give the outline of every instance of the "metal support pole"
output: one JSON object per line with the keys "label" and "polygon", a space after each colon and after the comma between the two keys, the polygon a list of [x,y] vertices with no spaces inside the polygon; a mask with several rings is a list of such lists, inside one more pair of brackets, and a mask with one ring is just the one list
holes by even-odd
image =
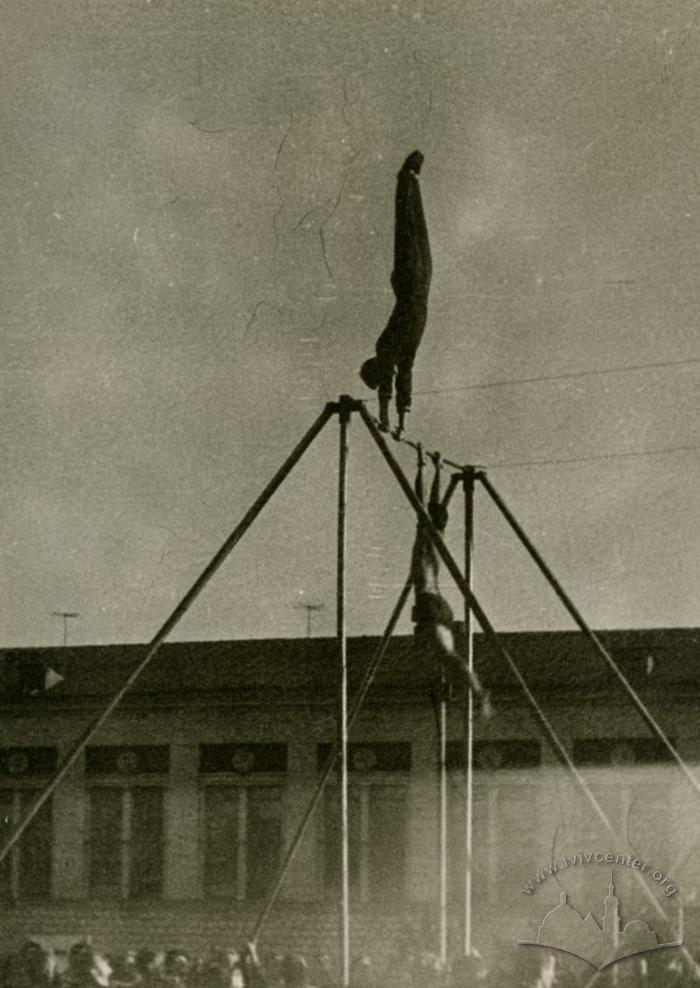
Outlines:
{"label": "metal support pole", "polygon": [[[533,694],[514,660],[502,645],[491,623],[475,597],[425,509],[415,495],[410,483],[391,453],[381,433],[365,408],[360,406],[361,416],[413,509],[421,521],[439,554],[480,624],[489,643],[506,664],[522,689],[553,749],[581,788],[592,807],[619,847],[625,843],[613,826],[599,802],[571,758],[569,753]],[[665,912],[639,872],[633,872],[643,892],[657,914],[667,919]],[[684,954],[690,959],[690,953],[683,947]]]}
{"label": "metal support pole", "polygon": [[[473,870],[473,751],[474,729],[474,703],[471,690],[466,690],[463,709],[464,769],[465,802],[464,831],[465,866],[464,877],[464,935],[463,948],[464,956],[469,956],[472,951],[472,892]],[[464,530],[465,546],[464,577],[470,592],[473,587],[474,498],[474,470],[466,467],[463,474],[464,508]],[[465,600],[464,613],[464,628],[466,657],[469,670],[474,671],[474,645],[471,609]]]}
{"label": "metal support pole", "polygon": [[[333,772],[340,749],[340,740],[339,735],[334,742],[327,762],[319,779],[313,795],[286,852],[266,901],[257,919],[251,935],[251,941],[256,942],[280,891],[285,876],[290,863],[306,831],[313,814],[318,806],[326,785]],[[355,722],[376,674],[383,659],[398,621],[402,613],[412,587],[412,578],[409,576],[392,613],[381,641],[366,671],[351,706],[348,718],[348,734]]]}
{"label": "metal support pole", "polygon": [[42,807],[77,761],[90,741],[111,715],[129,690],[151,662],[166,637],[179,621],[252,524],[255,519],[319,433],[336,409],[334,405],[328,404],[225,542],[149,643],[146,654],[96,719],[87,729],[61,764],[54,775],[18,824],[9,838],[0,849],[0,863],[5,859]]}
{"label": "metal support pole", "polygon": [[448,951],[448,802],[447,751],[447,682],[445,662],[442,658],[440,664],[439,736],[439,896],[439,957],[444,970],[446,970]]}
{"label": "metal support pole", "polygon": [[564,606],[577,625],[622,684],[651,732],[657,736],[690,783],[696,794],[700,796],[700,784],[657,721],[593,630],[589,626],[525,532],[505,503],[483,472],[478,472],[477,477],[501,512]]}
{"label": "metal support pole", "polygon": [[343,988],[348,988],[350,980],[350,899],[349,876],[349,805],[347,752],[348,738],[348,687],[346,617],[346,567],[348,430],[351,409],[345,395],[340,400],[339,465],[337,543],[337,636],[339,656],[340,690],[339,730],[340,752],[341,863],[341,967]]}

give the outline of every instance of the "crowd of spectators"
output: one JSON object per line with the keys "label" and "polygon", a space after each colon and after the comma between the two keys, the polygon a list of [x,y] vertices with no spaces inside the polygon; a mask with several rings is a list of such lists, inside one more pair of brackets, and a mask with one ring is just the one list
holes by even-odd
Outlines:
{"label": "crowd of spectators", "polygon": [[[313,988],[339,988],[339,981],[328,955],[321,955],[311,970],[302,955],[269,956],[261,963],[253,944],[240,951],[235,949],[211,950],[205,955],[195,955],[176,948],[163,952],[147,949],[111,955],[97,951],[90,943],[76,942],[62,959],[35,941],[25,941],[16,952],[0,958],[0,988]],[[456,958],[446,971],[435,954],[424,952],[393,965],[392,970],[377,972],[368,956],[357,958],[351,968],[350,988],[495,988],[624,988],[631,985],[641,988],[679,988],[700,983],[699,971],[688,964],[681,954],[647,954],[601,972],[573,970],[562,960],[538,950],[526,950],[490,961],[478,955]]]}

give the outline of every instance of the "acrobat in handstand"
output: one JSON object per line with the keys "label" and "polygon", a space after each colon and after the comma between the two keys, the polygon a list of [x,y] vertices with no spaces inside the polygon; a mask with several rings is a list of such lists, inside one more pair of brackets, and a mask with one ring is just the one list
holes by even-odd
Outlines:
{"label": "acrobat in handstand", "polygon": [[[423,521],[419,518],[412,555],[411,570],[415,595],[412,617],[414,624],[414,640],[417,647],[433,653],[442,658],[449,657],[456,659],[466,674],[470,688],[480,702],[482,717],[487,718],[493,714],[489,694],[484,689],[476,673],[456,650],[454,635],[454,617],[451,607],[439,591],[439,556]],[[448,522],[448,504],[451,491],[441,501],[440,490],[441,461],[439,452],[430,455],[434,465],[434,473],[427,508],[431,521],[442,537]],[[415,485],[415,494],[424,506],[423,456],[420,450]]]}
{"label": "acrobat in handstand", "polygon": [[396,300],[388,323],[375,344],[376,356],[370,358],[361,365],[360,375],[365,384],[373,390],[378,390],[380,427],[386,432],[390,429],[389,412],[394,376],[396,376],[396,404],[398,415],[398,435],[404,429],[406,413],[411,409],[413,364],[427,322],[427,307],[432,271],[432,261],[418,175],[425,159],[420,151],[414,151],[405,161],[397,176],[395,207],[394,263],[391,282]]}

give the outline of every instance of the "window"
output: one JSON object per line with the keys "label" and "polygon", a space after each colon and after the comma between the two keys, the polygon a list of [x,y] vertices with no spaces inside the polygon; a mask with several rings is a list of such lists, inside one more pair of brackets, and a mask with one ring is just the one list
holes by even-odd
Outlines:
{"label": "window", "polygon": [[206,785],[204,792],[205,843],[204,850],[204,877],[205,893],[210,896],[222,896],[240,899],[257,899],[263,897],[270,888],[280,863],[282,844],[282,787],[273,785],[238,784],[234,785]]}
{"label": "window", "polygon": [[100,786],[90,789],[89,885],[91,894],[100,898],[140,899],[158,897],[162,894],[163,862],[163,790],[157,787]]}
{"label": "window", "polygon": [[[19,841],[0,865],[0,897],[6,901],[49,897],[51,889],[52,845],[52,806],[50,798],[42,807]],[[0,836],[3,841],[10,836],[15,825],[23,819],[42,791],[41,786],[57,768],[57,749],[52,747],[0,748]]]}
{"label": "window", "polygon": [[204,888],[206,896],[253,900],[263,898],[270,889],[279,868],[283,844],[283,816],[284,782],[287,765],[287,749],[285,744],[205,744],[200,746],[200,776],[203,794],[203,859]]}
{"label": "window", "polygon": [[[362,901],[389,899],[402,896],[405,884],[407,803],[405,784],[383,784],[374,780],[360,782],[353,780],[348,788],[349,864],[351,895]],[[341,824],[340,791],[337,785],[327,787],[324,811],[324,887],[328,894],[338,894],[341,884]]]}
{"label": "window", "polygon": [[[532,869],[546,859],[540,836],[548,831],[539,828],[539,803],[536,786],[526,783],[518,771],[497,773],[475,773],[472,809],[472,887],[475,893],[494,903],[511,895],[515,883],[526,880]],[[452,773],[448,793],[448,878],[450,900],[463,903],[465,891],[466,830],[465,807],[465,791],[463,778]]]}
{"label": "window", "polygon": [[[472,869],[472,888],[487,896],[494,903],[511,893],[513,882],[520,880],[520,872],[534,868],[540,859],[539,832],[536,790],[532,783],[541,762],[541,744],[535,739],[508,738],[475,741],[473,749]],[[465,755],[464,742],[460,739],[447,743],[447,766],[450,783],[448,790],[449,818],[448,849],[450,896],[454,901],[463,901],[465,890],[465,786],[464,773]]]}
{"label": "window", "polygon": [[[639,764],[650,764],[671,761],[672,757],[664,744],[657,737],[636,737],[632,738],[611,738],[575,739],[573,747],[573,759],[576,765],[597,765],[628,766]],[[675,746],[675,739],[671,739],[671,744]]]}
{"label": "window", "polygon": [[86,773],[91,783],[89,791],[88,874],[90,894],[95,897],[138,900],[161,897],[163,886],[164,829],[164,789],[160,777],[168,771],[168,749],[164,746],[138,746],[131,748],[107,746],[99,748],[88,748],[86,755]]}
{"label": "window", "polygon": [[89,882],[91,894],[98,897],[132,899],[159,897],[162,893],[163,853],[163,790],[155,787],[100,786],[90,790],[90,827]]}
{"label": "window", "polygon": [[[4,902],[49,897],[51,889],[52,839],[52,809],[50,799],[42,807],[17,844],[0,865],[0,897]],[[13,827],[24,817],[39,795],[40,789],[17,789],[1,788],[0,793],[0,812],[1,832],[3,841],[10,836]]]}
{"label": "window", "polygon": [[[534,768],[540,765],[541,759],[540,743],[536,740],[514,739],[505,740],[475,741],[473,749],[473,766],[475,770],[491,771]],[[463,740],[447,742],[447,765],[449,769],[464,769],[465,753]]]}
{"label": "window", "polygon": [[[348,788],[349,866],[351,895],[363,902],[401,897],[405,887],[407,829],[407,785],[411,762],[411,745],[404,742],[379,742],[375,743],[352,743],[348,745],[348,766],[351,778]],[[327,894],[338,894],[341,884],[341,822],[340,791],[336,781],[326,789],[323,819],[323,883]],[[318,745],[318,770],[326,765],[331,749],[331,745]]]}

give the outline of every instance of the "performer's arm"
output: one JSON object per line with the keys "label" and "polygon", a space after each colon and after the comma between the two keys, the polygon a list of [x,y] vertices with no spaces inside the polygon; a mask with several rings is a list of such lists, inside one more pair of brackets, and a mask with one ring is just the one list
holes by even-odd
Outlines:
{"label": "performer's arm", "polygon": [[393,383],[394,369],[393,364],[388,360],[383,360],[378,357],[378,376],[379,380],[378,389],[378,394],[380,401],[383,399],[388,402],[391,398],[393,393]]}
{"label": "performer's arm", "polygon": [[390,418],[389,409],[393,391],[394,361],[383,354],[377,357],[377,372],[380,428],[385,431],[389,431],[390,427]]}
{"label": "performer's arm", "polygon": [[454,493],[459,483],[462,478],[462,474],[452,474],[441,503],[447,509]]}
{"label": "performer's arm", "polygon": [[424,460],[422,448],[419,444],[418,449],[417,470],[414,485],[414,491],[421,505],[425,505],[424,496]]}
{"label": "performer's arm", "polygon": [[403,427],[403,417],[406,412],[410,411],[412,400],[412,373],[415,354],[411,353],[402,352],[397,362],[396,385],[396,392],[397,396],[396,401],[397,409],[401,417],[400,425]]}
{"label": "performer's arm", "polygon": [[432,482],[428,507],[429,512],[432,522],[441,534],[445,531],[449,518],[446,504],[441,501],[440,494],[441,455],[438,451],[430,455],[434,466],[434,473]]}
{"label": "performer's arm", "polygon": [[438,451],[429,454],[433,464],[434,470],[430,493],[429,505],[439,504],[441,500],[440,494],[441,478],[441,455]]}

